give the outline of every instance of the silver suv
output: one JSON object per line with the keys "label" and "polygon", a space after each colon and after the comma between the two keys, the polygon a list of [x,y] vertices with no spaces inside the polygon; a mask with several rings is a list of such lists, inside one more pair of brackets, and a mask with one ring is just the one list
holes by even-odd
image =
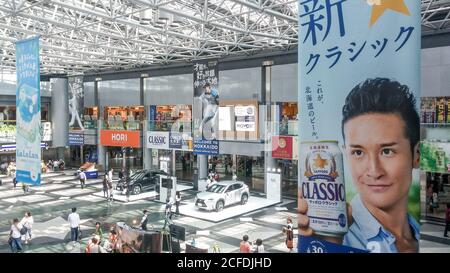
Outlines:
{"label": "silver suv", "polygon": [[239,181],[221,181],[213,184],[208,188],[204,191],[197,194],[195,200],[195,206],[201,209],[210,210],[220,211],[226,206],[233,205],[231,204],[239,203],[243,205],[246,204],[250,195],[248,186],[244,183]]}

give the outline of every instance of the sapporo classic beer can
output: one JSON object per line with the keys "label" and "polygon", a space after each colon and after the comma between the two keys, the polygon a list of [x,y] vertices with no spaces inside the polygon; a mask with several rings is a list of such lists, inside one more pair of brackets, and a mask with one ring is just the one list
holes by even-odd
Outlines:
{"label": "sapporo classic beer can", "polygon": [[307,214],[310,220],[310,227],[314,230],[316,234],[331,236],[343,236],[348,230],[348,226],[346,204],[346,197],[343,167],[343,156],[338,146],[338,141],[321,141],[317,142],[301,142],[300,161],[299,161],[302,180],[301,181],[301,187],[302,197],[308,202],[308,210]]}

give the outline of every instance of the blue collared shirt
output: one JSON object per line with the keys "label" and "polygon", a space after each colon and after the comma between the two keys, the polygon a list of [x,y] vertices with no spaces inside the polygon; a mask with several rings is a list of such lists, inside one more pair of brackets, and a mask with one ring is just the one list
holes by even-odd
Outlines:
{"label": "blue collared shirt", "polygon": [[[353,223],[349,228],[349,232],[345,235],[343,244],[352,247],[369,251],[375,253],[397,253],[398,251],[395,244],[396,240],[394,236],[380,224],[364,205],[361,200],[358,194],[351,202],[352,209]],[[415,239],[419,242],[420,236],[419,225],[414,218],[408,214],[408,222],[414,234]]]}

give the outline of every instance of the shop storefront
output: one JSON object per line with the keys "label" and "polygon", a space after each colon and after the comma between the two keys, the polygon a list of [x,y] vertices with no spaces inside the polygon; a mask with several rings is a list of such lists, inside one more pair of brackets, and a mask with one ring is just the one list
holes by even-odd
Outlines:
{"label": "shop storefront", "polygon": [[142,130],[142,123],[144,115],[144,106],[126,106],[128,107],[120,106],[109,106],[104,108],[104,125],[103,129],[110,130],[132,130],[137,131]]}
{"label": "shop storefront", "polygon": [[426,200],[423,200],[426,209],[425,216],[439,220],[445,220],[445,212],[447,203],[450,203],[450,142],[444,141],[433,141],[427,140],[421,142],[421,170],[425,172],[425,180],[421,189],[425,191]]}
{"label": "shop storefront", "polygon": [[105,146],[106,148],[106,155],[108,168],[120,169],[122,168],[130,170],[137,169],[142,169],[143,164],[142,159],[142,153],[140,131],[108,130],[100,130],[100,145]]}
{"label": "shop storefront", "polygon": [[153,168],[161,169],[167,165],[167,172],[176,177],[181,181],[193,181],[194,177],[194,172],[196,168],[196,157],[192,152],[192,138],[191,134],[192,112],[192,105],[153,105],[149,106],[149,121],[148,125],[149,131],[146,132],[146,148],[151,149],[152,153],[152,160]]}

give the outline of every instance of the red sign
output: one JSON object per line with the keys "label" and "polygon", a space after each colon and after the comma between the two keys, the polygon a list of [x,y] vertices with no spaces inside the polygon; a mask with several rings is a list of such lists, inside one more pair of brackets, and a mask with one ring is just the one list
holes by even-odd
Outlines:
{"label": "red sign", "polygon": [[272,157],[275,158],[288,159],[292,159],[293,157],[293,137],[291,136],[273,136],[272,139]]}
{"label": "red sign", "polygon": [[100,144],[104,146],[130,147],[134,147],[137,148],[141,147],[140,139],[140,135],[139,131],[129,131],[109,130],[101,130],[100,134]]}

